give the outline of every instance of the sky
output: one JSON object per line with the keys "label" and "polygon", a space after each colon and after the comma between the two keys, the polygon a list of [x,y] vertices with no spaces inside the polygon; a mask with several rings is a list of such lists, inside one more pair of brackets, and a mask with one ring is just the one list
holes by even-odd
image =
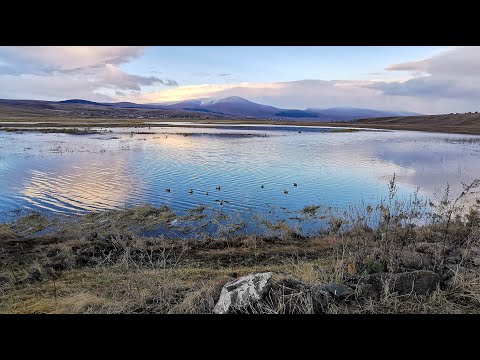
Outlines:
{"label": "sky", "polygon": [[166,103],[191,99],[218,98],[240,96],[252,101],[287,109],[325,108],[338,106],[410,111],[428,114],[480,111],[480,47],[427,46],[367,47],[270,47],[264,46],[238,47],[144,47],[140,46],[126,47],[43,47],[28,47],[0,47],[0,98],[11,99],[65,100],[75,98],[105,102],[129,101],[139,103]]}

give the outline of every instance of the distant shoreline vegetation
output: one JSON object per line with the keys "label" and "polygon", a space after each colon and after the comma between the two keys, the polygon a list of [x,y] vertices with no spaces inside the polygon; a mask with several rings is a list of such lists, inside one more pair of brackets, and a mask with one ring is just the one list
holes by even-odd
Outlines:
{"label": "distant shoreline vegetation", "polygon": [[40,128],[42,127],[34,128],[4,128],[0,127],[0,131],[20,133],[25,132],[53,133],[62,133],[74,135],[83,135],[98,134],[103,132],[96,130],[90,129],[68,128]]}
{"label": "distant shoreline vegetation", "polygon": [[[19,133],[28,132],[51,133],[62,133],[74,135],[82,135],[101,134],[107,132],[107,130],[108,126],[103,126],[103,129],[94,129],[98,126],[92,126],[92,128],[62,127],[55,128],[39,127],[30,128],[30,127],[0,127],[0,131]],[[178,132],[180,133],[167,133],[172,135],[195,136],[203,135],[212,136],[239,137],[268,137],[269,135],[258,133],[237,133],[239,134],[231,133],[214,133],[196,132],[184,133]],[[324,128],[324,131],[328,132],[337,133],[349,132],[366,131],[363,129],[357,129],[347,128],[343,129],[339,128]],[[133,134],[144,135],[163,134],[165,133],[150,131],[132,131]],[[135,128],[148,128],[149,129],[153,126],[154,130],[156,125],[144,125],[142,126],[135,126]],[[158,129],[162,125],[157,125]],[[134,126],[124,126],[128,128]],[[109,132],[113,132],[110,127]],[[195,128],[195,125],[190,127]]]}

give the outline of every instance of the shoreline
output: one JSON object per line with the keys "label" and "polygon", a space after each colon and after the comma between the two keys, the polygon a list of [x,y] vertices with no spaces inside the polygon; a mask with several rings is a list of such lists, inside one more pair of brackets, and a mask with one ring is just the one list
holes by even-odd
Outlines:
{"label": "shoreline", "polygon": [[119,128],[123,127],[140,128],[176,127],[199,128],[205,127],[209,128],[216,125],[232,125],[239,126],[243,125],[247,126],[252,125],[267,125],[281,126],[318,127],[374,130],[418,131],[423,132],[456,134],[469,135],[480,135],[480,128],[463,127],[455,125],[449,126],[444,125],[402,124],[389,124],[375,123],[372,119],[367,123],[361,123],[358,120],[346,123],[330,122],[324,122],[320,123],[316,122],[293,121],[247,120],[225,120],[221,119],[217,120],[206,120],[196,121],[189,119],[179,119],[175,118],[165,119],[165,123],[151,119],[131,119],[93,118],[76,118],[65,120],[44,120],[12,119],[10,120],[0,119],[0,130],[10,129],[19,129],[31,127],[40,128],[56,127],[68,129],[73,128],[82,128],[86,129],[94,127],[105,128]]}

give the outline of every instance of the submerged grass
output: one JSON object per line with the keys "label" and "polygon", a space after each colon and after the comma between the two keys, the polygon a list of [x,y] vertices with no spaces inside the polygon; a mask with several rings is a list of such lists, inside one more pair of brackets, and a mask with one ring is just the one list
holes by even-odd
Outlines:
{"label": "submerged grass", "polygon": [[12,128],[0,127],[0,131],[11,132],[21,132],[19,133],[28,132],[53,133],[62,133],[74,135],[81,135],[97,134],[102,133],[96,130],[90,129],[70,128],[64,127],[66,128]]}

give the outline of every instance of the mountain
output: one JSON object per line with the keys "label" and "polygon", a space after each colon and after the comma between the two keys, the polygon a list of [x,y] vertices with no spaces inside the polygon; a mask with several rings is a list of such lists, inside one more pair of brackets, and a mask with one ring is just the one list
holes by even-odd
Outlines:
{"label": "mountain", "polygon": [[320,116],[316,114],[315,113],[306,111],[298,110],[285,110],[275,114],[275,116],[282,117],[302,118],[317,118]]}
{"label": "mountain", "polygon": [[409,116],[420,115],[420,114],[411,112],[401,111],[386,111],[370,109],[361,108],[345,107],[333,107],[335,108],[319,109],[313,108],[309,108],[304,111],[306,111],[317,114],[328,121],[347,121],[359,119],[372,118],[388,117]]}
{"label": "mountain", "polygon": [[78,99],[70,99],[68,100],[60,101],[57,103],[70,104],[88,105],[105,106],[109,106],[108,104],[95,102],[90,101],[86,100]]}
{"label": "mountain", "polygon": [[261,118],[272,117],[281,110],[275,107],[256,103],[237,96],[230,97],[201,102],[200,108],[214,113]]}
{"label": "mountain", "polygon": [[284,109],[258,103],[236,96],[226,98],[210,99],[194,99],[177,102],[160,104],[156,103],[146,104],[138,104],[130,102],[102,103],[79,99],[71,99],[57,102],[51,101],[23,100],[0,100],[0,106],[12,106],[18,108],[28,109],[29,115],[36,109],[41,109],[47,111],[61,112],[73,115],[120,117],[146,117],[151,118],[160,117],[165,118],[170,114],[175,117],[196,118],[202,119],[211,118],[220,118],[224,119],[233,118],[253,118],[271,120],[283,120],[296,121],[305,120],[315,122],[327,122],[350,121],[361,119],[421,115],[416,113],[401,111],[385,111],[370,109],[347,107],[336,107],[323,109],[313,108],[308,108],[304,110],[296,109]]}
{"label": "mountain", "polygon": [[294,120],[297,119],[306,119],[319,122],[336,121],[349,121],[358,119],[397,116],[405,116],[420,115],[415,113],[398,111],[385,111],[370,109],[347,107],[337,107],[324,109],[308,108],[304,110],[292,109],[284,109],[256,103],[237,96],[217,99],[204,99],[188,100],[166,105],[164,109],[171,109],[202,112],[220,115],[230,115],[244,117],[250,117],[279,120],[284,119]]}

